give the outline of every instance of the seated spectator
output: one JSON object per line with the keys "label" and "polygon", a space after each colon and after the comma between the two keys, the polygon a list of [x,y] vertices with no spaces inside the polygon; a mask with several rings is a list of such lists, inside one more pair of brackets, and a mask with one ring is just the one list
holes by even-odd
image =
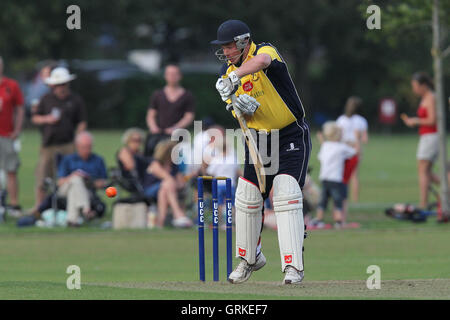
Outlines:
{"label": "seated spectator", "polygon": [[107,183],[107,174],[105,164],[103,158],[93,153],[92,154],[93,140],[92,135],[85,130],[76,136],[75,141],[76,152],[74,154],[66,155],[61,161],[58,167],[58,195],[67,198],[67,218],[68,226],[78,226],[81,215],[88,219],[94,218],[95,213],[91,208],[89,189],[97,189],[104,188]]}
{"label": "seated spectator", "polygon": [[137,190],[133,190],[143,195],[145,182],[147,174],[147,168],[150,163],[151,158],[146,158],[142,153],[142,148],[145,134],[144,131],[138,128],[131,128],[126,130],[122,137],[122,146],[116,154],[116,159],[119,165],[125,179],[129,180]]}
{"label": "seated spectator", "polygon": [[354,156],[357,151],[345,143],[340,141],[342,132],[334,121],[329,121],[324,124],[323,129],[323,134],[324,140],[321,146],[318,156],[320,163],[320,171],[319,176],[322,186],[322,192],[320,201],[318,206],[316,218],[311,221],[311,224],[319,228],[324,225],[323,221],[324,212],[327,207],[329,197],[333,198],[334,204],[333,216],[335,223],[335,228],[341,228],[343,221],[343,203],[347,197],[347,187],[343,180],[345,160]]}
{"label": "seated spectator", "polygon": [[207,116],[201,120],[202,130],[196,133],[193,138],[193,144],[189,146],[191,153],[191,158],[187,166],[187,174],[191,176],[197,176],[202,168],[203,154],[204,150],[211,141],[211,130],[209,129],[214,129],[215,123],[213,118]]}
{"label": "seated spectator", "polygon": [[[208,175],[218,177],[226,177],[231,179],[232,185],[232,201],[234,206],[234,198],[238,177],[243,174],[241,167],[237,160],[236,150],[234,150],[232,145],[228,145],[226,142],[225,129],[221,126],[216,125],[210,128],[218,130],[211,132],[215,135],[211,137],[208,145],[204,148],[205,152],[205,162],[203,166],[204,172]],[[225,222],[226,214],[225,208],[226,190],[226,181],[220,179],[218,182],[217,190],[219,209],[224,215],[223,221]],[[224,222],[221,227],[223,229],[226,227]],[[220,136],[216,135],[220,132]],[[214,141],[218,138],[219,141]]]}
{"label": "seated spectator", "polygon": [[157,199],[158,214],[156,224],[156,226],[162,228],[167,214],[168,208],[171,207],[174,217],[172,224],[176,227],[192,227],[192,221],[187,218],[178,200],[178,191],[184,187],[184,180],[182,174],[178,172],[178,168],[171,160],[171,152],[176,143],[169,140],[163,140],[156,146],[153,158],[144,158],[141,153],[141,149],[143,138],[142,130],[133,128],[126,131],[123,137],[122,141],[124,145],[118,152],[117,157],[120,164],[129,175],[138,179],[142,186],[144,195],[148,197]]}

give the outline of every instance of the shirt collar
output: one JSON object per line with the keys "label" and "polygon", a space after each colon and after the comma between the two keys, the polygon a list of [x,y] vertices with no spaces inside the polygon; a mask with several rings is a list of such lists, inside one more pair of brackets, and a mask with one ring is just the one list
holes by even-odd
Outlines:
{"label": "shirt collar", "polygon": [[247,60],[250,56],[253,57],[256,50],[256,44],[252,41],[248,54],[245,60]]}
{"label": "shirt collar", "polygon": [[72,93],[72,91],[70,91],[68,95],[63,99],[61,99],[57,96],[56,95],[53,91],[52,89],[50,92],[50,93],[55,99],[61,101],[65,101],[71,99]]}
{"label": "shirt collar", "polygon": [[93,157],[93,153],[90,154],[87,159],[82,159],[78,153],[75,153],[75,159],[78,160],[85,162],[89,162]]}
{"label": "shirt collar", "polygon": [[[249,60],[249,59],[254,57],[254,54],[256,50],[256,45],[252,40],[249,51],[246,58],[242,61],[245,62]],[[238,68],[235,65],[229,62],[228,61],[228,66],[232,66],[236,68]]]}

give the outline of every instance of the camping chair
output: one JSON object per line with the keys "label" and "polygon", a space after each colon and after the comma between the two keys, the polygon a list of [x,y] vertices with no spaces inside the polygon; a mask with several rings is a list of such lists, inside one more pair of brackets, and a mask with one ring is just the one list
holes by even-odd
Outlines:
{"label": "camping chair", "polygon": [[128,196],[124,197],[119,196],[115,203],[132,203],[145,202],[149,206],[157,202],[155,197],[149,197],[144,194],[144,189],[140,181],[136,171],[129,172],[125,169],[123,165],[119,159],[117,159],[117,167],[109,168],[109,174],[111,178],[111,185],[118,185],[122,189],[128,192]]}
{"label": "camping chair", "polygon": [[[49,209],[49,208],[53,209],[54,215],[59,210],[65,210],[67,203],[66,198],[58,195],[58,191],[57,178],[51,178],[47,177],[45,180],[45,186],[49,194],[48,196],[40,206],[40,212],[42,212],[41,210]],[[106,210],[106,206],[101,200],[97,193],[97,191],[90,180],[85,181],[89,193],[91,205],[91,209],[95,211],[97,218],[101,218],[104,214]],[[59,167],[64,155],[59,153],[55,155],[55,159],[56,167]]]}

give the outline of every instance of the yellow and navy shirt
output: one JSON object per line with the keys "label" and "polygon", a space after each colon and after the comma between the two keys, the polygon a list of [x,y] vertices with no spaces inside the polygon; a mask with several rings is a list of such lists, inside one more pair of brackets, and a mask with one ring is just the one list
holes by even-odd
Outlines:
{"label": "yellow and navy shirt", "polygon": [[[267,68],[241,78],[241,85],[234,95],[248,94],[253,97],[260,103],[260,107],[256,111],[251,117],[246,117],[248,127],[258,130],[282,129],[298,119],[303,119],[305,115],[304,109],[295,87],[288,71],[286,63],[279,54],[275,47],[268,43],[256,44],[252,43],[248,54],[244,62],[253,58],[258,54],[266,53],[273,59],[271,63]],[[221,71],[221,76],[226,78],[229,73],[239,68],[230,63],[225,63]]]}

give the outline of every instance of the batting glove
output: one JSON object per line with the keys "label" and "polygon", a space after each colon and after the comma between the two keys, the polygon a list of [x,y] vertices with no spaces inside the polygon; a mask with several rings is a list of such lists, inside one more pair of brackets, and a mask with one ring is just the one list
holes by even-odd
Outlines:
{"label": "batting glove", "polygon": [[253,115],[260,105],[260,104],[256,99],[252,97],[247,94],[243,94],[238,96],[234,105],[237,108],[243,113],[247,115]]}
{"label": "batting glove", "polygon": [[229,74],[227,78],[219,78],[217,82],[216,83],[216,88],[222,98],[223,102],[224,101],[228,100],[231,95],[235,92],[241,84],[240,78],[238,77],[234,71]]}

